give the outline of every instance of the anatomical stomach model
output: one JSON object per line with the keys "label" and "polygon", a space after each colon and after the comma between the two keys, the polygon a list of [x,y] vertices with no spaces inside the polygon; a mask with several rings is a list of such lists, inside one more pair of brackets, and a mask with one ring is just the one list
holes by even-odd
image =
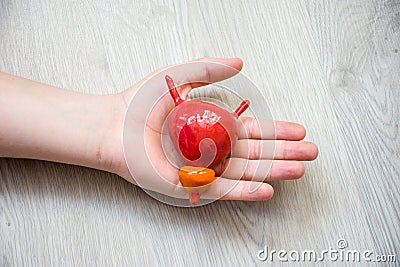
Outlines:
{"label": "anatomical stomach model", "polygon": [[168,121],[168,127],[169,135],[174,146],[181,158],[184,165],[180,169],[179,174],[179,178],[182,185],[189,193],[189,201],[194,205],[198,204],[200,199],[200,194],[206,191],[215,178],[215,172],[211,169],[225,158],[229,156],[238,138],[238,118],[249,106],[249,101],[245,99],[233,113],[212,103],[198,100],[182,100],[179,95],[171,77],[167,76],[165,78],[175,106],[170,115]]}

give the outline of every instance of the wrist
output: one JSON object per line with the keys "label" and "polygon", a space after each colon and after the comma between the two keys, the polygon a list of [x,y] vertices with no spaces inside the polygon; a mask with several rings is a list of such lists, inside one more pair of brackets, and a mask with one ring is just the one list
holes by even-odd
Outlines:
{"label": "wrist", "polygon": [[87,129],[86,133],[88,142],[91,148],[86,156],[93,165],[94,166],[88,166],[98,169],[103,170],[120,175],[121,177],[126,171],[126,165],[123,150],[123,127],[126,109],[127,107],[121,94],[112,94],[114,95],[94,96],[96,104],[93,107],[91,121],[90,125]]}
{"label": "wrist", "polygon": [[108,95],[88,95],[58,88],[48,85],[7,74],[0,72],[0,157],[25,158],[44,160],[84,166],[104,170],[122,175],[128,173],[124,159],[122,141],[123,123],[127,106],[122,94]]}

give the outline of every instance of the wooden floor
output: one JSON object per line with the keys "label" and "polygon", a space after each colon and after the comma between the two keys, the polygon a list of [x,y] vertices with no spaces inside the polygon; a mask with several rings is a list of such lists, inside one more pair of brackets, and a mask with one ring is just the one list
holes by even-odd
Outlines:
{"label": "wooden floor", "polygon": [[[308,129],[307,139],[316,142],[320,149],[319,159],[306,165],[306,176],[301,180],[273,183],[276,193],[272,200],[258,203],[220,201],[195,209],[179,208],[163,204],[151,198],[144,192],[114,175],[85,168],[31,160],[0,159],[0,266],[267,266],[271,261],[261,262],[256,255],[262,248],[291,251],[337,249],[337,239],[344,238],[350,250],[369,250],[377,254],[397,254],[397,267],[400,261],[400,131],[400,4],[400,0],[225,1],[62,1],[16,1],[0,0],[0,70],[57,86],[87,93],[114,93],[124,90],[157,68],[205,56],[226,57],[241,57],[244,61],[244,74],[266,94],[274,119],[302,122]],[[327,259],[321,264],[330,266],[333,262]],[[354,266],[353,262],[343,262],[339,265]],[[275,256],[274,266],[282,264]],[[303,261],[300,266],[311,264]]]}

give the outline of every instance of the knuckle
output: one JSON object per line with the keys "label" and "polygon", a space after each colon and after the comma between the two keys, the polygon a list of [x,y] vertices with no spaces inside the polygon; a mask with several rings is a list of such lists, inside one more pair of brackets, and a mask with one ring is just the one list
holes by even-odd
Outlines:
{"label": "knuckle", "polygon": [[249,155],[250,159],[260,159],[261,157],[261,142],[259,142],[255,140],[251,140],[250,142],[249,140],[250,151]]}
{"label": "knuckle", "polygon": [[203,76],[204,81],[200,81],[200,82],[204,82],[211,83],[212,82],[211,78],[212,78],[211,72],[208,64],[206,63],[204,63],[204,65],[202,69],[203,73],[202,78]]}
{"label": "knuckle", "polygon": [[250,163],[250,161],[247,161],[245,166],[244,169],[243,178],[246,180],[251,180],[253,178],[254,172],[254,168],[253,164]]}

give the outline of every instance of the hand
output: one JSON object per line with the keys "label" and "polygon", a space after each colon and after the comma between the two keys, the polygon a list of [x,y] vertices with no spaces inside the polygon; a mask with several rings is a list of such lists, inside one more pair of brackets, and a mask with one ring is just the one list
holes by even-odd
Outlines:
{"label": "hand", "polygon": [[[243,126],[239,133],[239,139],[232,152],[231,156],[214,168],[219,177],[201,197],[205,198],[231,200],[263,200],[271,198],[274,192],[272,187],[266,182],[276,180],[297,179],[304,175],[304,164],[300,161],[313,160],[318,156],[318,150],[315,144],[301,141],[305,136],[306,132],[303,126],[295,123],[277,121],[259,120],[242,117]],[[187,198],[187,192],[179,185],[178,170],[166,158],[161,144],[162,126],[167,116],[174,106],[169,96],[163,98],[155,105],[146,122],[147,114],[142,118],[127,117],[127,121],[132,121],[134,129],[144,129],[145,135],[145,147],[148,155],[136,155],[137,162],[131,162],[130,166],[133,172],[141,174],[133,178],[124,157],[121,137],[123,130],[123,116],[127,113],[129,105],[142,85],[156,76],[163,76],[168,67],[155,72],[136,85],[119,94],[120,103],[116,102],[118,106],[113,121],[117,122],[114,129],[109,129],[110,139],[106,139],[103,152],[105,159],[109,159],[109,170],[118,174],[127,180],[140,186],[160,193],[178,198]],[[195,61],[201,64],[196,64],[183,74],[178,84],[184,84],[177,88],[182,98],[186,98],[189,92],[194,88],[226,79],[238,73],[242,67],[242,61],[238,59],[203,59]],[[155,94],[166,92],[166,83],[155,84],[152,89]],[[147,165],[141,160],[148,157],[152,165]],[[252,191],[249,187],[251,183],[258,190]],[[133,137],[135,133],[128,133]]]}
{"label": "hand", "polygon": [[[178,198],[187,198],[187,192],[179,185],[178,170],[165,158],[161,142],[162,125],[174,105],[170,97],[157,98],[167,92],[163,76],[177,70],[173,76],[179,86],[178,91],[183,99],[194,88],[226,79],[238,73],[242,67],[242,61],[238,59],[203,59],[186,64],[158,70],[131,88],[119,94],[111,95],[88,95],[62,89],[0,72],[0,157],[26,158],[44,160],[85,166],[115,173],[129,181],[145,188]],[[202,196],[202,198],[240,200],[259,200],[271,198],[274,191],[267,181],[300,178],[304,172],[304,165],[299,161],[315,159],[319,151],[313,143],[300,141],[306,136],[304,127],[294,123],[242,118],[243,123],[239,133],[239,139],[229,158],[214,168],[219,177]],[[156,104],[151,112],[141,111],[131,114],[129,105],[148,83],[152,86],[145,92],[153,101],[139,103],[141,107]],[[143,137],[141,144],[146,149],[137,154],[138,146],[124,146],[124,141],[135,140]],[[136,154],[136,160],[124,159],[132,151]],[[132,131],[125,125],[132,126],[140,131]],[[249,184],[258,189],[250,190]],[[161,77],[157,83],[153,82]]]}

